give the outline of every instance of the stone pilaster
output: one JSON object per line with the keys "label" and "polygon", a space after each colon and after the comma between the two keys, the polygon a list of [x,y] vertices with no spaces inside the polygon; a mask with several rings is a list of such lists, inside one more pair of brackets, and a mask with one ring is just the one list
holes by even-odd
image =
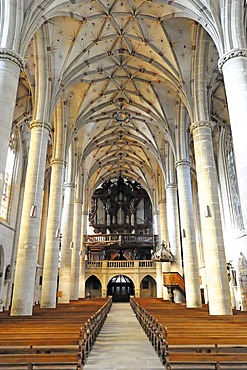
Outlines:
{"label": "stone pilaster", "polygon": [[[182,260],[181,251],[180,233],[179,226],[178,201],[177,196],[177,185],[174,183],[170,183],[165,186],[166,190],[167,210],[167,221],[169,240],[171,251],[174,256],[175,261],[171,264],[171,272],[179,272],[183,276]],[[183,298],[181,294],[178,290],[174,290],[174,298],[175,302],[182,302]],[[164,298],[167,299],[168,294],[166,291]]]}
{"label": "stone pilaster", "polygon": [[28,164],[27,168],[23,207],[18,248],[14,287],[11,311],[11,315],[31,315],[32,313],[34,288],[37,257],[40,223],[41,218],[42,200],[46,160],[47,144],[49,136],[50,125],[40,121],[33,121],[30,126],[31,130],[31,135]]}
{"label": "stone pilaster", "polygon": [[1,129],[1,140],[0,163],[0,194],[2,194],[5,175],[5,169],[9,142],[14,110],[20,72],[24,67],[23,59],[15,52],[9,49],[5,48],[0,48],[0,91],[2,92],[0,95],[0,103],[1,119],[0,123]]}
{"label": "stone pilaster", "polygon": [[225,252],[224,248],[219,204],[217,176],[213,150],[212,135],[211,133],[212,123],[207,121],[201,121],[192,124],[190,128],[193,135],[197,176],[199,200],[202,232],[207,284],[210,314],[215,315],[232,314],[230,298],[229,285],[227,275]]}
{"label": "stone pilaster", "polygon": [[42,287],[41,302],[41,307],[54,308],[56,307],[57,278],[58,270],[60,237],[61,212],[62,198],[63,184],[64,170],[66,164],[64,160],[57,158],[53,158],[51,161],[51,167],[52,167],[50,188],[49,203],[49,209],[47,223],[46,238],[44,263]]}
{"label": "stone pilaster", "polygon": [[172,267],[172,271],[177,271],[183,276],[182,266],[181,253],[180,233],[179,228],[178,202],[177,197],[177,185],[172,183],[165,185],[166,190],[167,208],[167,221],[169,240],[171,251],[175,258],[175,262],[174,262]]}
{"label": "stone pilaster", "polygon": [[46,237],[47,219],[48,213],[49,195],[50,175],[47,175],[45,179],[44,189],[43,194],[43,199],[42,212],[40,230],[39,242],[38,259],[37,261],[40,266],[43,266]]}
{"label": "stone pilaster", "polygon": [[[161,243],[164,241],[165,244],[167,244],[169,240],[167,222],[167,220],[166,199],[160,199],[158,202],[159,206],[160,222],[160,235]],[[161,279],[162,289],[162,296],[164,300],[168,300],[169,299],[169,295],[167,289],[163,284],[163,273],[165,272],[169,272],[171,269],[170,262],[160,262],[161,266],[162,280]]]}
{"label": "stone pilaster", "polygon": [[78,300],[79,290],[79,285],[80,265],[80,261],[81,239],[81,232],[82,210],[82,200],[78,199],[76,199],[74,205],[74,211],[73,234],[73,245],[71,261],[71,281],[70,298],[74,300]]}
{"label": "stone pilaster", "polygon": [[87,227],[88,215],[88,211],[87,211],[84,209],[82,213],[82,234],[81,241],[82,239],[81,246],[80,266],[79,289],[79,298],[85,298],[85,278],[86,264],[85,255],[86,253],[85,248],[85,244],[84,235],[88,234],[87,233]]}
{"label": "stone pilaster", "polygon": [[157,298],[163,298],[163,279],[162,266],[162,262],[156,262],[156,280],[157,294]]}
{"label": "stone pilaster", "polygon": [[159,206],[160,224],[160,236],[162,242],[163,240],[166,244],[168,240],[167,218],[166,203],[166,199],[160,199],[158,202]]}
{"label": "stone pilaster", "polygon": [[181,230],[183,254],[185,283],[186,289],[186,304],[188,308],[199,307],[202,305],[201,300],[199,273],[199,269],[195,233],[193,209],[190,168],[190,163],[185,160],[181,160],[175,163],[177,171],[178,190],[179,198],[180,224]]}
{"label": "stone pilaster", "polygon": [[64,205],[62,217],[62,224],[61,229],[62,233],[61,254],[61,258],[59,274],[59,289],[60,295],[58,298],[58,303],[69,303],[70,299],[70,290],[71,268],[71,256],[73,247],[73,223],[74,207],[75,183],[66,183],[64,186]]}
{"label": "stone pilaster", "polygon": [[160,234],[159,230],[160,232],[159,217],[159,211],[154,211],[153,214],[154,231],[154,234],[158,236],[159,244],[160,242]]}
{"label": "stone pilaster", "polygon": [[233,49],[222,56],[219,61],[219,69],[223,74],[229,114],[230,118],[235,160],[238,182],[239,191],[242,208],[241,207],[245,231],[247,233],[247,185],[246,187],[247,179],[247,152],[246,148],[247,126],[245,117],[247,117],[247,49]]}

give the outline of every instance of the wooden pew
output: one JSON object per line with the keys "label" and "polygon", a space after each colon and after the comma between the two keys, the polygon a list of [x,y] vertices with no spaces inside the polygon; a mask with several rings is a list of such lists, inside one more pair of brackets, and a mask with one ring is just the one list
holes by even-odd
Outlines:
{"label": "wooden pew", "polygon": [[167,302],[157,299],[143,299],[132,299],[131,304],[134,311],[143,328],[165,365],[167,370],[174,369],[195,369],[199,370],[208,369],[243,369],[247,370],[247,313],[239,315],[236,311],[233,316],[210,316],[208,312],[208,308],[205,304],[202,309],[187,309],[184,305]]}
{"label": "wooden pew", "polygon": [[69,353],[58,352],[60,353],[40,354],[36,353],[30,354],[25,353],[19,354],[7,354],[1,355],[0,360],[0,367],[4,366],[5,368],[10,365],[21,366],[23,365],[28,366],[28,370],[33,369],[33,366],[41,366],[42,370],[44,370],[52,365],[58,365],[60,370],[65,366],[68,370],[68,366],[72,369],[82,369],[81,364],[81,359],[79,354],[73,353],[67,354]]}
{"label": "wooden pew", "polygon": [[35,306],[33,316],[9,317],[6,312],[0,314],[0,369],[10,369],[24,366],[28,366],[28,370],[39,368],[44,370],[53,364],[57,366],[57,370],[64,368],[69,369],[78,370],[82,368],[98,334],[111,307],[111,298],[109,299],[95,299],[74,301],[70,304],[66,305],[60,305],[55,309],[42,309]]}

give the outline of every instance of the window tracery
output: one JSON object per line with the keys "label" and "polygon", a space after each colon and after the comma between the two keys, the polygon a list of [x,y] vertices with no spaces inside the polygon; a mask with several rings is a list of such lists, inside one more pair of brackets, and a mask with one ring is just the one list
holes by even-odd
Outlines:
{"label": "window tracery", "polygon": [[226,160],[228,179],[230,189],[230,193],[232,208],[234,224],[235,226],[239,231],[244,230],[244,226],[243,222],[239,192],[235,163],[234,152],[233,148],[232,135],[229,131],[226,137]]}
{"label": "window tracery", "polygon": [[6,164],[5,171],[5,175],[1,202],[0,213],[0,218],[1,218],[7,221],[9,208],[10,204],[11,190],[13,176],[14,172],[16,153],[17,138],[15,133],[12,133],[10,139],[8,151]]}

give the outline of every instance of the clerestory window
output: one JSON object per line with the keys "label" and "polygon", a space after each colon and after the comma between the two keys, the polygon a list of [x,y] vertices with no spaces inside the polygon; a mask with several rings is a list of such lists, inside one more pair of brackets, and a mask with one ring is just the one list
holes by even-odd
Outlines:
{"label": "clerestory window", "polygon": [[16,138],[14,134],[12,134],[8,149],[7,160],[5,169],[5,173],[3,189],[0,211],[0,218],[7,220],[10,203],[11,191],[12,182],[14,171],[15,163],[15,159],[16,149],[15,151],[16,143]]}
{"label": "clerestory window", "polygon": [[241,205],[240,201],[238,184],[235,163],[233,145],[231,132],[229,132],[226,139],[226,157],[228,177],[230,193],[234,224],[236,229],[240,231],[244,229],[244,227],[241,209]]}

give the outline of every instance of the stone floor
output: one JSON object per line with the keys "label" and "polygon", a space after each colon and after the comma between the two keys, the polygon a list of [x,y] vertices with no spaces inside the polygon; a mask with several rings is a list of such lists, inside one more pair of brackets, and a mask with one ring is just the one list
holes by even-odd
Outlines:
{"label": "stone floor", "polygon": [[164,370],[165,367],[163,366],[135,316],[131,308],[129,303],[113,303],[111,310],[100,333],[83,369],[84,370],[120,370],[125,369],[132,370]]}

